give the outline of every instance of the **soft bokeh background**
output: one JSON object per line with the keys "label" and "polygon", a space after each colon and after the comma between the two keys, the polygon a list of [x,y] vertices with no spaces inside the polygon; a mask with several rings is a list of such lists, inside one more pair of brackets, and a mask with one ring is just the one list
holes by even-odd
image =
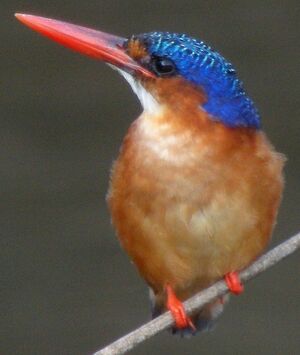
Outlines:
{"label": "soft bokeh background", "polygon": [[[184,32],[202,38],[220,51],[235,64],[245,85],[261,112],[265,129],[275,146],[289,158],[286,168],[286,189],[273,241],[273,246],[299,230],[299,181],[300,173],[299,150],[300,119],[299,104],[299,1],[198,1],[150,1],[135,0],[59,1],[31,1],[1,0],[0,11],[1,60],[0,75],[0,129],[1,257],[1,354],[88,354],[149,320],[147,288],[119,246],[113,231],[105,201],[111,162],[117,155],[120,144],[128,126],[141,110],[129,88],[118,75],[103,64],[73,53],[39,36],[17,22],[13,17],[14,12],[25,12],[63,19],[125,36],[157,29]],[[163,333],[138,347],[132,354],[299,354],[300,284],[299,253],[289,258],[247,285],[245,294],[232,300],[214,332],[185,340]]]}

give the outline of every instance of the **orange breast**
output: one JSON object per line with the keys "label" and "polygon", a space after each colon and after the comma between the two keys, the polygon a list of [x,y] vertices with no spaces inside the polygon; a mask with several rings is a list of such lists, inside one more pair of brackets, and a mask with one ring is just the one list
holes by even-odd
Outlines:
{"label": "orange breast", "polygon": [[155,292],[161,292],[167,282],[176,290],[178,296],[183,299],[214,282],[228,272],[243,268],[262,252],[270,238],[280,200],[283,183],[282,174],[283,158],[273,150],[263,133],[242,129],[230,129],[208,119],[203,112],[193,113],[189,116],[165,109],[155,117],[143,115],[133,123],[125,139],[118,159],[115,163],[112,172],[108,199],[113,221],[122,244],[142,275]]}

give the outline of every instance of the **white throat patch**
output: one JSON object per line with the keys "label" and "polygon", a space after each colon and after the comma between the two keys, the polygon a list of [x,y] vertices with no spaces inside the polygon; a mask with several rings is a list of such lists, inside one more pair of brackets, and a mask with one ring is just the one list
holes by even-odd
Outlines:
{"label": "white throat patch", "polygon": [[130,85],[133,91],[137,96],[139,99],[144,110],[147,114],[157,114],[160,110],[161,106],[151,93],[148,92],[141,83],[128,73],[112,65],[110,65],[113,69],[117,70],[126,80]]}

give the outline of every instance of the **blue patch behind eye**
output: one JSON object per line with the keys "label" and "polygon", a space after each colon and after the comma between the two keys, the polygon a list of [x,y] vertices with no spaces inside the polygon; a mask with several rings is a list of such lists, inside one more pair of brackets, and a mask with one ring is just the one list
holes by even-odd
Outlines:
{"label": "blue patch behind eye", "polygon": [[218,53],[214,51],[202,41],[198,41],[183,34],[177,34],[166,32],[152,32],[137,36],[145,43],[150,54],[169,58],[174,62],[180,75],[192,83],[203,88],[207,96],[207,101],[202,107],[217,120],[221,121],[228,126],[233,127],[245,127],[260,128],[260,118],[257,110],[252,101],[246,94],[243,88],[242,82],[237,78],[236,73],[232,65],[228,62]]}

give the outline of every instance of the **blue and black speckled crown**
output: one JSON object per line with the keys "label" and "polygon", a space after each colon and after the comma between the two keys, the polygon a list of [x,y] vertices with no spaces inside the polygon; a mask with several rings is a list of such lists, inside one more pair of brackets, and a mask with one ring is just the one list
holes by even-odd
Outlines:
{"label": "blue and black speckled crown", "polygon": [[150,55],[157,56],[166,57],[172,60],[176,66],[178,73],[191,83],[202,88],[207,96],[207,102],[202,106],[206,111],[216,119],[231,127],[245,127],[260,128],[260,118],[257,110],[252,101],[245,93],[242,82],[237,77],[236,72],[232,65],[223,57],[202,41],[199,41],[186,35],[166,32],[151,32],[135,36],[144,43]]}

